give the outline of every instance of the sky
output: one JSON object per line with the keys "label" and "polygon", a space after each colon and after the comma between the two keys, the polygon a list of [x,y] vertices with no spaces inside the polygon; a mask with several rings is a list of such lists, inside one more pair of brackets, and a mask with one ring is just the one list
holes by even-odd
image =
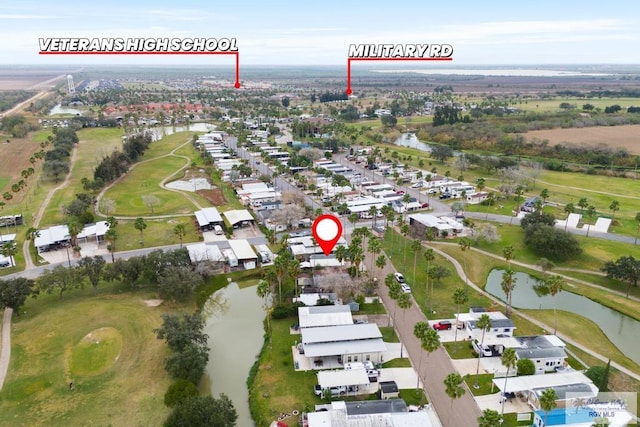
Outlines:
{"label": "sky", "polygon": [[453,45],[453,62],[445,65],[573,64],[640,64],[640,5],[637,0],[608,2],[546,0],[501,2],[495,1],[364,1],[348,0],[286,1],[280,0],[223,2],[191,0],[181,2],[160,0],[112,0],[107,2],[49,1],[5,1],[0,6],[0,64],[89,64],[112,63],[204,64],[210,62],[221,65],[232,61],[231,57],[155,56],[83,57],[38,55],[38,38],[59,37],[145,37],[154,38],[197,37],[212,38],[233,37],[237,39],[242,65],[345,65],[349,44],[372,43],[413,44],[440,43]]}

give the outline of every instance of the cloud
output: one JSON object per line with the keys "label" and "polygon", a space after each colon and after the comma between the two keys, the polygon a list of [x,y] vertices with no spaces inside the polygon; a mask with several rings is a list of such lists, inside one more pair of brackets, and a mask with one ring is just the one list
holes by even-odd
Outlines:
{"label": "cloud", "polygon": [[6,19],[9,20],[37,20],[52,19],[57,18],[59,17],[48,15],[41,15],[21,14],[0,14],[0,20]]}

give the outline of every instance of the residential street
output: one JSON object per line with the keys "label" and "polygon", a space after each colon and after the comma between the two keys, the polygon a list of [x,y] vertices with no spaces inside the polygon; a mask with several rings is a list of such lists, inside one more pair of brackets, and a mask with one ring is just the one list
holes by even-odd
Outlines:
{"label": "residential street", "polygon": [[[420,321],[427,321],[426,317],[414,301],[411,307],[404,311],[398,307],[396,313],[395,326],[401,340],[404,344],[406,350],[424,385],[429,400],[435,409],[443,425],[447,427],[467,427],[477,425],[477,418],[482,414],[474,399],[470,390],[464,385],[466,392],[463,396],[452,403],[445,390],[444,379],[449,373],[456,372],[450,358],[442,346],[430,355],[421,348],[420,342],[413,334],[414,325]],[[389,258],[378,280],[379,284],[378,293],[389,313],[394,313],[395,302],[388,296],[388,289],[384,282],[384,278],[387,274],[396,272]],[[371,264],[371,255],[367,253],[365,265]],[[422,366],[418,370],[422,352]]]}

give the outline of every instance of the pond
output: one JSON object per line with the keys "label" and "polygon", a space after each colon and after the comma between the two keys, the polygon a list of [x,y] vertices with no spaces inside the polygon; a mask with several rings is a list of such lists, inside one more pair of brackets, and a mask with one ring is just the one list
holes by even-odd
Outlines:
{"label": "pond", "polygon": [[395,145],[407,147],[414,148],[430,153],[432,151],[430,145],[420,142],[416,135],[412,133],[403,133],[394,143]]}
{"label": "pond", "polygon": [[64,114],[81,115],[84,113],[80,110],[63,106],[60,104],[58,104],[52,108],[49,112],[48,115]]}
{"label": "pond", "polygon": [[210,131],[215,130],[216,126],[211,124],[205,123],[194,123],[189,125],[179,126],[168,126],[154,127],[147,129],[153,136],[153,140],[156,141],[165,137],[172,134],[180,132],[206,132]]}
{"label": "pond", "polygon": [[[553,309],[553,297],[557,309],[581,315],[593,321],[604,333],[615,346],[628,357],[640,364],[640,342],[638,338],[640,331],[640,322],[632,318],[580,295],[565,291],[560,292],[554,297],[548,296],[538,297],[533,288],[537,280],[532,276],[522,272],[515,272],[516,284],[512,296],[512,304],[514,308],[533,309]],[[501,288],[502,275],[504,270],[494,269],[489,274],[485,290],[504,301],[505,295]],[[583,332],[588,336],[588,331]]]}
{"label": "pond", "polygon": [[264,333],[263,324],[265,313],[262,307],[263,300],[257,296],[255,286],[239,289],[238,284],[234,282],[213,294],[204,310],[207,317],[205,331],[209,337],[209,361],[206,369],[212,396],[218,398],[220,393],[224,393],[232,400],[238,415],[237,426],[255,426],[250,415],[248,400],[249,396],[246,382],[250,369],[253,365],[262,346]]}

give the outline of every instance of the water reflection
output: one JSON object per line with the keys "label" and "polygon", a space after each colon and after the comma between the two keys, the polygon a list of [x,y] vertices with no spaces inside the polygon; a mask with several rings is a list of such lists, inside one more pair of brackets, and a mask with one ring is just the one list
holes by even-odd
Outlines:
{"label": "water reflection", "polygon": [[[597,324],[611,342],[615,345],[628,357],[640,364],[640,342],[637,337],[640,330],[640,322],[630,317],[602,305],[583,296],[572,293],[565,290],[553,297],[549,295],[538,297],[533,287],[537,282],[536,278],[526,273],[515,272],[516,284],[512,296],[512,303],[514,307],[528,309],[553,309],[554,299],[557,310],[562,310],[584,316]],[[505,295],[501,288],[502,275],[504,270],[495,269],[490,272],[487,280],[486,291],[504,301]],[[583,335],[588,336],[590,331],[585,330]]]}
{"label": "water reflection", "polygon": [[207,320],[205,330],[209,337],[209,360],[206,371],[212,395],[217,398],[220,393],[226,393],[232,401],[238,414],[237,426],[255,426],[250,416],[248,401],[249,397],[246,381],[250,368],[254,363],[263,343],[264,331],[263,327],[264,311],[262,306],[263,300],[257,296],[255,285],[241,290],[236,283],[230,283],[227,287],[213,294],[204,311]]}

